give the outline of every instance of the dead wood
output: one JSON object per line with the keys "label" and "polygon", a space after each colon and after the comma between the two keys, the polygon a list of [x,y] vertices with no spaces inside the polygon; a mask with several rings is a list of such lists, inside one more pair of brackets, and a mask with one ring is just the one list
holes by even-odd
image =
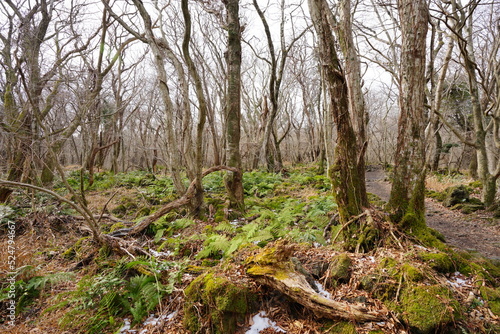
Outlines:
{"label": "dead wood", "polygon": [[[169,212],[175,209],[177,209],[190,203],[192,198],[196,195],[196,180],[193,180],[187,190],[183,196],[169,203],[162,207],[153,214],[145,218],[134,226],[130,228],[120,229],[110,234],[110,236],[115,237],[134,235],[139,233],[143,231],[152,223],[156,221]],[[214,166],[206,170],[202,174],[202,178],[211,173],[222,170],[226,170],[236,172],[239,170],[236,168],[220,165],[217,166]]]}
{"label": "dead wood", "polygon": [[323,317],[333,319],[341,318],[361,322],[382,320],[386,316],[387,312],[383,310],[369,310],[365,307],[344,302],[334,300],[327,298],[315,291],[308,282],[306,276],[297,269],[290,257],[291,251],[285,249],[289,246],[284,243],[277,243],[273,247],[264,249],[262,252],[249,259],[250,266],[247,270],[247,274],[253,277],[256,281],[279,291],[311,311],[319,317]]}

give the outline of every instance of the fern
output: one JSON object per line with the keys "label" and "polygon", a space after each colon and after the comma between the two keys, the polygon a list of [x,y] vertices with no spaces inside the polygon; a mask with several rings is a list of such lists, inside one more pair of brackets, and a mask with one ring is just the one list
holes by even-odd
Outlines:
{"label": "fern", "polygon": [[197,258],[201,259],[215,255],[220,255],[224,253],[231,245],[230,241],[227,237],[223,235],[213,234],[206,239],[204,243],[204,248],[198,253]]}
{"label": "fern", "polygon": [[[182,275],[185,266],[174,262],[159,262],[154,259],[139,258],[135,261],[129,262],[118,262],[115,268],[99,276],[83,278],[77,285],[77,290],[65,295],[66,299],[51,310],[59,309],[70,306],[71,308],[60,321],[61,326],[90,333],[111,332],[117,325],[113,318],[132,315],[134,324],[139,322],[151,311],[156,307],[164,295],[173,291],[175,283],[179,282],[179,275]],[[139,267],[152,274],[150,276],[142,274],[129,277],[131,268],[137,270]],[[163,285],[160,281],[161,272],[169,270],[168,286]]]}
{"label": "fern", "polygon": [[230,223],[226,221],[219,224],[215,227],[215,230],[218,231],[229,233],[234,233],[236,230],[236,228]]}
{"label": "fern", "polygon": [[[26,307],[33,303],[36,299],[40,297],[46,289],[54,286],[62,282],[72,280],[75,274],[70,273],[66,273],[54,273],[43,276],[35,276],[26,281],[21,279],[15,282],[15,286],[17,299],[16,308],[16,314],[24,311]],[[10,286],[0,290],[0,302],[8,299]],[[26,266],[17,273],[24,272],[24,274],[34,272],[33,266]]]}

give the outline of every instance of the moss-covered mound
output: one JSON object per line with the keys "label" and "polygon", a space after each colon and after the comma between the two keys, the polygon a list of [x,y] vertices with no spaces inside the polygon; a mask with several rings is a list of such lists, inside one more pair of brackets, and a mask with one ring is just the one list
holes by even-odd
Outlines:
{"label": "moss-covered mound", "polygon": [[450,290],[440,285],[407,286],[401,293],[400,308],[402,312],[402,316],[410,327],[413,333],[418,334],[426,334],[435,333],[454,321],[460,315],[460,308],[459,304],[454,298]]}
{"label": "moss-covered mound", "polygon": [[195,279],[185,290],[184,323],[185,328],[194,333],[199,332],[202,328],[205,333],[224,334],[236,332],[237,323],[244,321],[245,315],[251,311],[254,298],[249,288],[239,283],[234,283],[223,277],[217,276],[213,273],[207,273]]}

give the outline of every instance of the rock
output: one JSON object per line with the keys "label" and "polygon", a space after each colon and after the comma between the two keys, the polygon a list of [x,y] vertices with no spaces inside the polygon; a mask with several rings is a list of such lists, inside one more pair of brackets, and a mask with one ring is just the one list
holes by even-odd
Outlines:
{"label": "rock", "polygon": [[341,253],[333,258],[328,270],[328,275],[331,279],[330,286],[336,286],[337,282],[342,283],[348,283],[350,276],[350,269],[352,262],[349,256],[345,253]]}
{"label": "rock", "polygon": [[451,207],[457,205],[455,204],[459,204],[464,203],[469,201],[469,197],[470,195],[468,189],[463,185],[459,185],[461,186],[452,187],[448,188],[445,190],[446,196],[443,202],[443,205],[447,207]]}

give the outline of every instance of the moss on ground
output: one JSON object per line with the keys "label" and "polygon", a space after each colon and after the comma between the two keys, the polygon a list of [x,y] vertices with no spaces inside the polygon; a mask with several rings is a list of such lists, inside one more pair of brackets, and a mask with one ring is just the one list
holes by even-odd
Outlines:
{"label": "moss on ground", "polygon": [[459,303],[452,297],[452,292],[445,287],[438,285],[424,286],[408,286],[403,289],[401,295],[399,308],[403,318],[409,325],[412,333],[421,334],[428,334],[437,332],[442,328],[456,320],[460,313]]}
{"label": "moss on ground", "polygon": [[351,323],[342,321],[344,322],[339,322],[335,324],[326,331],[325,333],[330,334],[356,334],[358,333],[355,326]]}
{"label": "moss on ground", "polygon": [[427,263],[430,267],[439,272],[444,273],[450,273],[455,271],[455,267],[449,255],[443,252],[433,253],[422,252],[418,254],[418,258]]}
{"label": "moss on ground", "polygon": [[488,306],[493,313],[497,316],[500,316],[500,288],[495,289],[484,286],[480,288],[481,297],[486,301],[487,301]]}
{"label": "moss on ground", "polygon": [[184,317],[183,321],[185,328],[194,333],[201,331],[208,333],[220,334],[235,333],[238,322],[244,322],[246,314],[252,311],[252,305],[254,300],[254,296],[248,287],[240,283],[236,284],[225,278],[217,276],[213,273],[209,273],[196,278],[185,290],[186,300],[184,310]]}

